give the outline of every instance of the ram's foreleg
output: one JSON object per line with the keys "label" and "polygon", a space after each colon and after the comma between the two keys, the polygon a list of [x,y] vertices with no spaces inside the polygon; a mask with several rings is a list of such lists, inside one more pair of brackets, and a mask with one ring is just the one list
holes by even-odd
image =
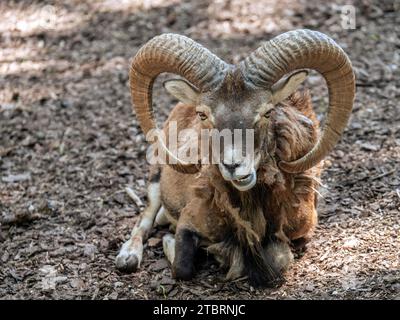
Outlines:
{"label": "ram's foreleg", "polygon": [[141,214],[131,233],[130,238],[122,246],[119,253],[116,258],[116,266],[120,271],[127,272],[135,272],[140,266],[143,254],[143,243],[147,240],[154,223],[155,218],[161,206],[160,195],[159,172],[151,175],[150,182],[147,190],[148,196],[148,205]]}
{"label": "ram's foreleg", "polygon": [[172,274],[176,279],[187,280],[193,278],[195,271],[195,260],[201,241],[209,229],[207,222],[208,221],[207,217],[210,211],[207,201],[198,198],[194,198],[181,210],[177,225],[174,239],[168,238],[164,239],[164,251],[166,254],[172,265]]}
{"label": "ram's foreleg", "polygon": [[192,230],[186,229],[177,229],[175,240],[175,253],[174,260],[172,266],[172,272],[174,277],[178,279],[185,280],[189,280],[193,278],[195,272],[195,268],[194,263],[196,254],[198,250],[200,242],[200,238],[198,234]]}

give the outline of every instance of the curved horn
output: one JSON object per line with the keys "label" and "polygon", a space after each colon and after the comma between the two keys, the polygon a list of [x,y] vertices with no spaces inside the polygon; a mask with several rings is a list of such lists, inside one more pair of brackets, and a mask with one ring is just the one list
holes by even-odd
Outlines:
{"label": "curved horn", "polygon": [[289,172],[302,172],[318,164],[334,147],[338,141],[350,117],[355,93],[355,80],[351,62],[346,54],[333,39],[322,33],[310,30],[295,30],[280,35],[267,42],[255,51],[240,64],[243,73],[246,81],[250,86],[269,88],[285,74],[297,69],[307,68],[316,70],[324,77],[327,83],[329,94],[329,108],[324,127],[320,138],[314,147],[305,155],[301,158],[291,162],[282,161],[278,164],[282,170]]}
{"label": "curved horn", "polygon": [[160,73],[169,72],[177,74],[184,77],[196,86],[201,90],[206,91],[216,86],[223,78],[228,65],[201,45],[190,39],[184,36],[176,34],[164,34],[155,37],[145,44],[137,53],[132,61],[130,72],[130,84],[132,100],[139,123],[145,135],[152,129],[156,128],[156,124],[152,112],[152,92],[153,82]]}

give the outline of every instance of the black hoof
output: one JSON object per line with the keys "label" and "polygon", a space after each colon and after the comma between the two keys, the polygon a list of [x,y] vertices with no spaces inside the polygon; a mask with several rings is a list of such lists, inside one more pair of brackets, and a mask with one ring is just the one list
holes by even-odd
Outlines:
{"label": "black hoof", "polygon": [[191,280],[194,276],[194,268],[190,266],[174,266],[173,269],[173,277],[180,280]]}

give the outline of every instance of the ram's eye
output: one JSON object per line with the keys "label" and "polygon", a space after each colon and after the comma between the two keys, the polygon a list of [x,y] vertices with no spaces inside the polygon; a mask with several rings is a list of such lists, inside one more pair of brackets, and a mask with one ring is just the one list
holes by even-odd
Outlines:
{"label": "ram's eye", "polygon": [[206,114],[203,112],[197,112],[197,114],[203,122],[205,120],[208,118]]}
{"label": "ram's eye", "polygon": [[265,112],[263,116],[267,119],[269,119],[271,113],[273,109],[269,109],[269,110]]}

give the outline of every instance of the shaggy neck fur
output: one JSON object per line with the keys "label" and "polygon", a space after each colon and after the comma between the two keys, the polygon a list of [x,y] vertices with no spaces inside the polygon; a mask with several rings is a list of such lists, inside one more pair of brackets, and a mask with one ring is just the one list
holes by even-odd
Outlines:
{"label": "shaggy neck fur", "polygon": [[[288,174],[281,171],[276,164],[279,159],[289,161],[299,158],[311,149],[316,140],[316,132],[312,128],[318,126],[311,106],[309,94],[302,94],[296,93],[290,97],[287,105],[276,108],[270,125],[268,129],[268,139],[264,146],[265,150],[258,172],[258,180],[256,186],[247,192],[240,192],[222,178],[216,166],[211,166],[202,171],[202,176],[207,177],[208,187],[215,192],[207,192],[212,198],[212,203],[226,218],[231,230],[228,230],[226,239],[220,243],[214,244],[209,247],[210,251],[216,254],[222,264],[230,267],[227,275],[227,279],[239,277],[245,269],[254,284],[266,282],[280,272],[279,268],[274,261],[269,261],[269,256],[265,254],[265,248],[271,240],[287,244],[289,241],[283,231],[286,213],[293,208],[286,207],[296,205],[297,195],[313,191],[314,181],[312,171],[299,174]],[[298,106],[309,106],[299,110]]]}

